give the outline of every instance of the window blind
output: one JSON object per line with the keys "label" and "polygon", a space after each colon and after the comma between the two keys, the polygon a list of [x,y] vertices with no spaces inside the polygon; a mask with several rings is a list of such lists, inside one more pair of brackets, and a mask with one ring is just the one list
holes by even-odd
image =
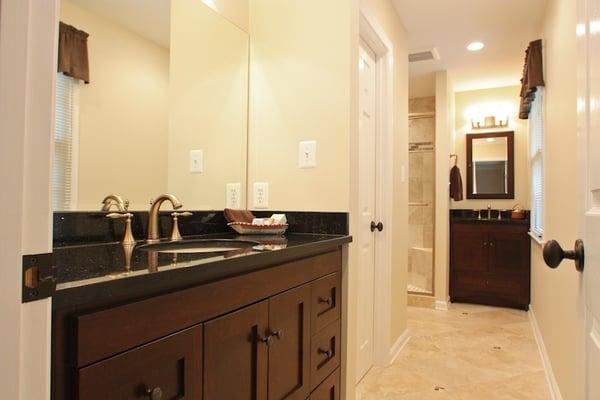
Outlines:
{"label": "window blind", "polygon": [[77,158],[76,145],[78,129],[78,115],[79,111],[78,84],[76,80],[58,72],[56,82],[55,111],[54,151],[52,176],[53,180],[52,198],[54,211],[60,211],[69,210],[74,208],[76,190],[75,186],[76,178],[76,166]]}
{"label": "window blind", "polygon": [[531,105],[531,110],[529,116],[530,157],[531,175],[531,199],[532,203],[531,212],[531,229],[532,233],[542,239],[544,228],[544,156],[544,136],[543,113],[543,109],[544,87],[538,87],[534,100]]}

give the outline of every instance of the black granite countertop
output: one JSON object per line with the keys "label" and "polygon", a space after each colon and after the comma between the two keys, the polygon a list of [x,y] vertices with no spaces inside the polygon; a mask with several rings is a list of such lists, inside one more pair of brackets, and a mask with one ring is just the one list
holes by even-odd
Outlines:
{"label": "black granite countertop", "polygon": [[[487,210],[481,210],[481,218],[479,218],[479,210],[461,209],[450,210],[450,221],[453,223],[472,223],[481,224],[524,225],[529,226],[530,222],[529,217],[529,211],[525,211],[525,219],[511,219],[511,210],[502,210],[492,209],[490,213],[491,215],[490,219],[487,218]],[[502,219],[497,219],[500,213]]]}
{"label": "black granite countertop", "polygon": [[[141,241],[134,246],[125,246],[117,242],[57,247],[53,250],[57,269],[57,287],[53,303],[53,308],[73,307],[92,303],[96,306],[152,296],[246,273],[293,260],[334,250],[352,241],[351,237],[347,235],[292,233],[282,236],[242,236],[232,233],[213,233],[213,234],[185,237],[185,242],[202,239],[220,239],[254,241],[241,249],[224,252],[200,253],[166,253],[144,249],[145,242]],[[267,249],[254,246],[264,244]]]}

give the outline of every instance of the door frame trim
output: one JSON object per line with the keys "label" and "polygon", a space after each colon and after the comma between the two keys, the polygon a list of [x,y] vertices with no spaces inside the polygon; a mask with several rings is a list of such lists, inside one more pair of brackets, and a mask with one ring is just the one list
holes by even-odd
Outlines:
{"label": "door frame trim", "polygon": [[10,399],[50,399],[50,380],[51,302],[50,298],[21,305],[21,285],[22,255],[52,252],[51,168],[53,149],[54,111],[54,86],[56,71],[59,0],[2,0],[0,6],[0,88],[0,136],[4,139],[0,158],[10,164],[10,168],[0,168],[0,183],[4,189],[0,194],[3,201],[11,205],[0,212],[3,222],[12,228],[0,238],[0,259],[6,268],[0,281],[0,312],[8,309],[8,318],[1,332],[8,339],[0,345],[0,354],[5,355],[12,367],[0,380]]}
{"label": "door frame trim", "polygon": [[378,96],[377,100],[376,123],[377,138],[376,149],[376,218],[384,224],[385,229],[377,235],[375,243],[374,310],[374,318],[373,353],[375,365],[383,366],[388,365],[392,359],[391,327],[392,261],[393,203],[392,205],[394,184],[393,177],[393,114],[394,60],[393,56],[394,50],[392,43],[376,19],[362,8],[360,14],[359,31],[360,39],[365,42],[376,55]]}

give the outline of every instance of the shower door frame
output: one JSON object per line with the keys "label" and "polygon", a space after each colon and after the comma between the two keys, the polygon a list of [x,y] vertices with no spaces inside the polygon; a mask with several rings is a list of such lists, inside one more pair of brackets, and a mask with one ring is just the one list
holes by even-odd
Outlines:
{"label": "shower door frame", "polygon": [[[433,171],[432,171],[434,179],[433,190],[433,199],[431,205],[433,208],[433,223],[432,254],[431,259],[432,279],[431,292],[416,292],[407,290],[408,295],[413,295],[427,297],[431,297],[435,302],[436,294],[436,286],[435,281],[436,277],[435,248],[436,211],[436,200],[437,202],[435,181],[436,179],[436,167],[437,159],[436,155],[437,153],[436,148],[437,126],[436,111],[431,111],[429,112],[425,112],[409,113],[409,121],[412,119],[433,119],[434,125],[434,137],[432,155],[433,153]],[[409,209],[408,211],[410,216],[410,200],[408,205]],[[437,108],[437,97],[435,97],[436,105]],[[410,178],[409,180],[409,192],[410,190]],[[408,251],[410,252],[411,248],[409,245]],[[410,158],[410,149],[408,155]]]}

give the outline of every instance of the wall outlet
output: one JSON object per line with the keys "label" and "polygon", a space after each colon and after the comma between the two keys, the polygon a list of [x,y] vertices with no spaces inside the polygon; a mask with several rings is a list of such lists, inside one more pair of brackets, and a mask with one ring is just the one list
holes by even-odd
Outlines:
{"label": "wall outlet", "polygon": [[254,190],[253,203],[255,209],[264,209],[268,208],[269,183],[264,182],[255,182],[254,185]]}
{"label": "wall outlet", "polygon": [[309,141],[300,141],[299,146],[298,160],[300,168],[315,168],[317,165],[317,142],[313,140]]}
{"label": "wall outlet", "polygon": [[190,173],[203,173],[203,150],[193,150],[191,151],[190,152]]}
{"label": "wall outlet", "polygon": [[241,183],[230,183],[226,185],[226,207],[233,209],[241,209]]}

